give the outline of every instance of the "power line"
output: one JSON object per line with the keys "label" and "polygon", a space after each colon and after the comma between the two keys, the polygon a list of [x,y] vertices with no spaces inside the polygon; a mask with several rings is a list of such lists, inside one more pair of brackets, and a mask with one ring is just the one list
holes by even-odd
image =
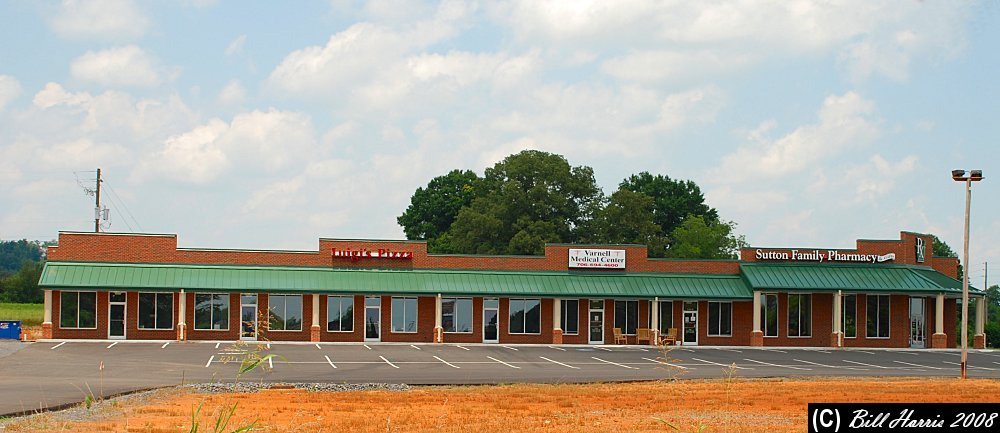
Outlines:
{"label": "power line", "polygon": [[[112,199],[112,200],[116,205],[121,207],[125,212],[124,214],[131,218],[140,231],[142,231],[141,226],[133,215],[128,207],[125,203],[109,184],[105,181],[105,188],[111,193],[108,197]],[[123,218],[123,220],[130,231],[135,231],[129,223],[127,218]]]}

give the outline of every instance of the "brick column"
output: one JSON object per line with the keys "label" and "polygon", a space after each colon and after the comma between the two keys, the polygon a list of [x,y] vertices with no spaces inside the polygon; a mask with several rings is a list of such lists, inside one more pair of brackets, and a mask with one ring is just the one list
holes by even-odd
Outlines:
{"label": "brick column", "polygon": [[944,293],[939,293],[936,298],[935,321],[935,333],[932,335],[931,348],[940,349],[947,348],[947,336],[944,332]]}
{"label": "brick column", "polygon": [[312,324],[310,330],[310,342],[320,342],[320,315],[319,294],[312,294]]}
{"label": "brick column", "polygon": [[563,330],[561,327],[562,318],[561,305],[561,300],[557,298],[553,298],[553,306],[552,313],[553,321],[552,344],[563,344]]}
{"label": "brick column", "polygon": [[42,327],[42,339],[52,339],[52,290],[44,290],[44,311]]}
{"label": "brick column", "polygon": [[985,322],[987,313],[986,302],[986,297],[976,297],[976,315],[975,332],[973,344],[973,347],[977,349],[985,349],[986,345],[985,331]]}
{"label": "brick column", "polygon": [[761,329],[761,292],[757,291],[753,291],[753,319],[750,343],[751,346],[763,346],[763,333]]}
{"label": "brick column", "polygon": [[186,294],[182,289],[179,294],[178,309],[177,338],[178,341],[186,341]]}

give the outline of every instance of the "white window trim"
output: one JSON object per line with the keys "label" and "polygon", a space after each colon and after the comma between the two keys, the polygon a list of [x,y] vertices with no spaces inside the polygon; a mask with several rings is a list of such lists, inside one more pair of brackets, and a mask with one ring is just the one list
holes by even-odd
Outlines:
{"label": "white window trim", "polygon": [[[267,332],[302,332],[304,319],[304,297],[299,294],[285,294],[276,293],[272,294],[268,294],[268,304],[267,308],[268,316],[268,327]],[[299,315],[302,320],[300,320],[299,329],[289,329],[275,330],[270,328],[270,321],[271,301],[274,296],[288,297],[286,296],[298,296],[300,299],[300,308]],[[284,306],[283,317],[285,328],[287,328],[287,301]]]}
{"label": "white window trim", "polygon": [[[97,330],[97,316],[98,304],[97,300],[98,296],[96,291],[60,291],[60,310],[59,329],[74,330]],[[76,322],[79,326],[79,315],[80,311],[79,302],[79,293],[94,293],[95,297],[94,316],[94,320],[95,324],[94,327],[63,327],[61,316],[62,314],[62,301],[64,293],[73,293],[77,294],[77,312],[76,314],[77,318]]]}
{"label": "white window trim", "polygon": [[[158,317],[158,294],[164,294],[164,292],[138,292],[137,296],[136,307],[137,314],[136,321],[138,331],[154,331],[173,330],[175,325],[174,322],[174,312],[173,312],[176,300],[173,292],[167,292],[171,297],[171,321],[170,319],[171,326],[168,328],[155,328]],[[154,328],[146,328],[142,327],[140,322],[141,314],[139,314],[139,309],[141,306],[141,302],[139,302],[139,297],[144,294],[150,294],[154,295],[153,320],[154,324]]]}
{"label": "white window trim", "polygon": [[[781,326],[780,325],[780,314],[778,313],[780,310],[780,298],[777,293],[761,293],[764,298],[761,305],[763,309],[761,316],[761,329],[764,338],[768,338],[775,339],[779,338]],[[766,302],[767,296],[774,296],[776,300],[775,307],[776,324],[775,335],[767,335],[766,322],[766,316],[767,306]]]}
{"label": "white window trim", "polygon": [[[201,295],[220,296],[224,296],[227,300],[227,304],[231,306],[231,297],[229,293],[222,294],[216,293],[194,293],[193,318],[193,329],[197,331],[214,331],[221,332],[230,330],[230,324],[231,320],[227,316],[227,327],[218,329],[210,328],[206,329],[197,327],[197,296]],[[214,310],[210,310],[211,314],[210,323],[214,323]],[[227,310],[231,313],[231,308],[227,306]]]}
{"label": "white window trim", "polygon": [[[866,313],[865,340],[887,340],[891,339],[891,294],[866,294]],[[886,337],[871,337],[867,335],[867,318],[868,314],[867,303],[869,296],[884,296],[888,301],[888,309],[890,325]],[[877,319],[876,322],[877,325]]]}
{"label": "white window trim", "polygon": [[[396,334],[416,334],[419,330],[419,298],[411,296],[398,296],[396,297],[391,297],[390,302],[390,332]],[[396,313],[393,304],[393,300],[400,299],[404,300],[410,299],[414,300],[415,306],[414,331],[397,331],[394,326],[395,326],[392,319],[392,315]],[[404,324],[406,323],[405,306],[403,307],[403,318]]]}
{"label": "white window trim", "polygon": [[[812,331],[813,325],[812,321],[813,315],[813,307],[814,301],[811,293],[788,293],[786,297],[786,303],[789,305],[786,308],[786,317],[790,312],[790,301],[788,301],[788,297],[793,296],[810,296],[809,323],[809,330],[810,334],[805,336],[801,335],[796,336],[788,335],[787,334],[787,338],[792,339],[809,339],[813,338]],[[801,334],[801,308],[800,311],[800,322],[799,331]],[[788,327],[786,323],[786,333]],[[790,319],[788,322],[790,323]]]}
{"label": "white window trim", "polygon": [[[508,335],[542,335],[542,325],[541,327],[543,312],[541,311],[542,307],[542,300],[539,298],[508,298]],[[510,319],[511,315],[511,310],[510,305],[511,301],[533,301],[536,300],[539,302],[539,332],[535,333],[523,332],[511,332],[510,327],[512,323]],[[526,328],[527,310],[524,315],[525,321],[521,324],[525,325],[524,328]]]}
{"label": "white window trim", "polygon": [[[579,307],[580,303],[580,299],[560,299],[559,302],[563,304],[564,300],[567,304],[570,301],[576,301],[577,303],[576,314],[577,312],[577,331],[572,333],[567,331],[563,325],[562,317],[559,318],[560,326],[563,331],[563,335],[570,335],[574,336],[579,335],[580,323]],[[565,305],[560,305],[560,310],[563,316],[566,317],[566,310]]]}
{"label": "white window trim", "polygon": [[[842,294],[841,321],[841,332],[844,333],[844,339],[857,339],[858,331],[857,308],[858,303],[857,294],[853,293],[848,294]],[[855,306],[854,310],[855,322],[855,336],[846,336],[846,318],[847,316],[845,308],[847,304],[846,300],[847,296],[854,296],[854,302]]]}
{"label": "white window trim", "polygon": [[[627,302],[635,302],[637,307],[636,310],[636,322],[637,324],[636,329],[640,328],[641,326],[639,322],[639,300],[631,299],[614,299],[614,304],[615,306],[614,311],[615,315],[614,320],[616,323],[618,319],[617,310],[617,304],[620,302],[626,303]],[[625,328],[623,326],[622,331],[622,336],[634,336],[638,334],[634,333],[627,333]],[[628,308],[626,305],[625,309],[626,313],[628,312]],[[627,323],[627,314],[625,322]]]}
{"label": "white window trim", "polygon": [[[474,333],[474,324],[475,326],[474,313],[475,310],[474,305],[474,299],[470,297],[447,297],[442,299],[442,303],[447,300],[470,300],[470,322],[472,325],[469,331],[451,331],[443,330],[444,333],[449,334],[466,334],[466,335]],[[443,306],[442,308],[442,328],[443,326],[443,316],[444,318]],[[453,318],[453,324],[454,320],[455,313],[454,310],[452,314]],[[457,301],[455,305],[457,309]]]}
{"label": "white window trim", "polygon": [[731,338],[733,335],[733,312],[732,301],[707,301],[706,310],[706,319],[710,322],[706,322],[706,325],[709,325],[711,320],[710,313],[710,304],[715,303],[720,304],[719,327],[721,332],[721,304],[730,304],[730,309],[729,317],[730,319],[730,327],[729,334],[712,334],[708,332],[710,328],[706,326],[706,337]]}
{"label": "white window trim", "polygon": [[[354,327],[355,329],[354,323],[356,320],[357,309],[353,306],[357,303],[354,295],[326,295],[327,317],[327,322],[324,328],[326,333],[347,334],[355,333]],[[330,304],[329,302],[330,298],[350,298],[352,303],[352,309],[351,324],[352,330],[348,331],[340,330],[329,330],[330,316]],[[342,310],[343,302],[340,302],[340,310]],[[342,324],[340,328],[343,328]]]}

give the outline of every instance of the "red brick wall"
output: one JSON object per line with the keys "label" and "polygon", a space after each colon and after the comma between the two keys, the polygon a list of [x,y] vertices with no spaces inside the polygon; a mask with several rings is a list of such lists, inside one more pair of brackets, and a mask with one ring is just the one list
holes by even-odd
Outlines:
{"label": "red brick wall", "polygon": [[[855,249],[831,249],[846,254],[853,253],[882,255],[890,253],[894,253],[896,257],[894,261],[887,263],[931,266],[938,270],[937,265],[948,267],[948,259],[937,260],[932,257],[932,239],[930,235],[917,234],[905,231],[900,233],[900,240],[857,240]],[[919,237],[924,239],[925,261],[919,264],[916,259],[916,240]],[[758,247],[745,248],[740,251],[740,256],[743,261],[757,261],[755,254]],[[792,248],[758,248],[770,251],[781,251],[790,252]],[[796,248],[801,252],[810,252],[817,248]],[[822,253],[832,248],[818,248]],[[941,271],[948,275],[952,273]]]}

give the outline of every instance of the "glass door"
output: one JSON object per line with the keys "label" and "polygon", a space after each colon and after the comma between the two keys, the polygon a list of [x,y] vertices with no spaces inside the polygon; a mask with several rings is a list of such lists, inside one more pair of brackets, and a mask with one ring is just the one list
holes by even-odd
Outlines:
{"label": "glass door", "polygon": [[241,294],[241,340],[257,341],[257,304],[258,298],[257,294]]}
{"label": "glass door", "polygon": [[126,294],[122,292],[113,292],[109,294],[109,308],[108,339],[125,339],[126,335]]}
{"label": "glass door", "polygon": [[604,344],[604,300],[589,300],[589,335],[588,344]]}
{"label": "glass door", "polygon": [[925,298],[916,298],[910,297],[910,348],[925,348],[925,343],[926,331],[924,315],[925,307]]}
{"label": "glass door", "polygon": [[498,328],[499,306],[499,302],[497,298],[484,298],[483,303],[483,343],[498,343]]}
{"label": "glass door", "polygon": [[365,341],[376,342],[380,341],[380,318],[381,314],[380,309],[381,300],[380,297],[365,297]]}
{"label": "glass door", "polygon": [[698,341],[698,303],[695,301],[691,302],[684,302],[683,307],[683,345],[697,345]]}

